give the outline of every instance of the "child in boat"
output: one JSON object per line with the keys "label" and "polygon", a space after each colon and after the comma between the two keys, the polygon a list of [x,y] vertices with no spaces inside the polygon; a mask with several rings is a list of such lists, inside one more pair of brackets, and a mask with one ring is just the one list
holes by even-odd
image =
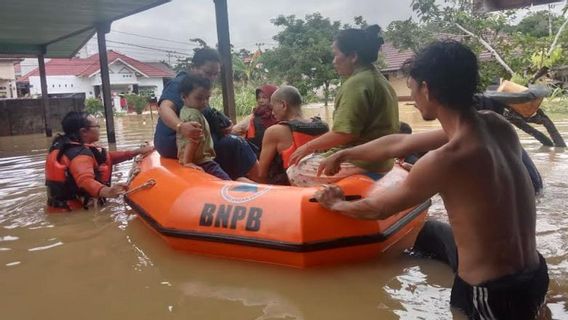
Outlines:
{"label": "child in boat", "polygon": [[271,96],[278,88],[276,85],[266,84],[256,89],[255,95],[257,104],[252,114],[246,117],[234,126],[232,132],[234,134],[244,136],[257,154],[258,157],[261,151],[263,137],[266,130],[271,126],[277,123],[278,121],[274,116],[272,112],[272,107],[270,103]]}
{"label": "child in boat", "polygon": [[301,108],[302,102],[302,98],[298,90],[292,86],[282,86],[272,94],[271,102],[272,106],[272,111],[275,117],[279,122],[266,130],[262,144],[262,149],[259,161],[259,176],[260,182],[273,184],[286,185],[290,184],[286,171],[289,166],[289,159],[292,153],[298,148],[308,142],[329,131],[328,125],[317,117],[309,119],[304,118]]}
{"label": "child in boat", "polygon": [[180,94],[184,103],[179,116],[181,121],[179,125],[184,122],[193,121],[200,124],[202,128],[202,136],[198,139],[189,139],[177,133],[177,145],[179,162],[185,166],[203,171],[224,180],[232,180],[229,176],[214,159],[216,155],[214,149],[213,141],[208,123],[201,111],[208,106],[211,93],[211,81],[205,78],[193,75],[189,75],[181,82],[180,89]]}

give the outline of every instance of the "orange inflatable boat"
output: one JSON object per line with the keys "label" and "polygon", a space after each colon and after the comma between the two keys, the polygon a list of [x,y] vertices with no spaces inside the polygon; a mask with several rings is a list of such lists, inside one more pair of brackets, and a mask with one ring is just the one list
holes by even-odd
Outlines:
{"label": "orange inflatable boat", "polygon": [[[134,173],[126,200],[148,226],[159,234],[171,247],[194,253],[298,267],[351,262],[376,257],[404,238],[411,243],[425,220],[430,201],[404,211],[382,221],[357,220],[324,209],[312,198],[317,188],[306,188],[243,183],[232,181],[223,181],[200,171],[180,166],[176,160],[162,158],[156,152],[135,163]],[[383,188],[405,179],[407,172],[400,167],[396,167],[374,186],[375,182],[366,176],[358,175],[347,178],[338,183],[349,199],[358,199],[367,195],[374,188]]]}

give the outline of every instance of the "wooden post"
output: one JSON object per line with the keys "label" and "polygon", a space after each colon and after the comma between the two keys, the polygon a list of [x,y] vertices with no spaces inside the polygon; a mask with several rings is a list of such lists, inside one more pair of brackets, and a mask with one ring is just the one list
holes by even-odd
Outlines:
{"label": "wooden post", "polygon": [[236,113],[234,92],[233,77],[232,60],[230,42],[230,38],[228,20],[227,0],[214,0],[215,6],[218,41],[218,48],[221,58],[222,69],[221,70],[221,76],[224,113],[236,124]]}
{"label": "wooden post", "polygon": [[42,51],[44,51],[38,57],[39,68],[42,98],[42,113],[44,122],[45,130],[46,137],[52,137],[52,129],[49,122],[50,118],[49,113],[49,102],[47,85],[46,76],[46,71],[44,58],[45,50],[45,46]]}
{"label": "wooden post", "polygon": [[106,44],[106,33],[110,32],[110,22],[98,23],[96,28],[97,32],[100,69],[101,82],[102,84],[101,89],[103,98],[106,123],[107,139],[109,144],[113,144],[116,143],[113,115],[113,111],[111,99],[110,81],[108,63]]}

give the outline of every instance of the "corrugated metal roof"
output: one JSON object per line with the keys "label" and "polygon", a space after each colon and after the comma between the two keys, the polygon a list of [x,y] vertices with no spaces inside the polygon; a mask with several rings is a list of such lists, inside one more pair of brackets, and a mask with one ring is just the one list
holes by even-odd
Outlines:
{"label": "corrugated metal roof", "polygon": [[52,58],[71,58],[95,33],[97,23],[111,22],[165,3],[171,0],[2,0],[0,6],[0,54],[15,56],[37,56],[45,50],[45,57]]}

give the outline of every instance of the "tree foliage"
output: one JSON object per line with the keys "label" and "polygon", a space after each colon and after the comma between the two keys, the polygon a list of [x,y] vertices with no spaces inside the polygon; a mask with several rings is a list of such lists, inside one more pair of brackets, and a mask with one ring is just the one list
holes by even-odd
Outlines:
{"label": "tree foliage", "polygon": [[478,54],[485,52],[484,58],[488,58],[487,52],[491,53],[492,59],[482,59],[481,68],[482,88],[500,77],[521,79],[525,82],[533,82],[540,77],[546,74],[547,69],[568,63],[568,60],[563,53],[567,45],[566,41],[567,37],[562,32],[556,48],[550,48],[554,37],[560,30],[565,18],[549,11],[540,11],[526,15],[516,26],[514,23],[517,12],[512,10],[486,13],[474,11],[473,2],[468,0],[446,0],[442,2],[433,0],[413,0],[411,5],[416,18],[392,22],[387,28],[387,38],[399,49],[409,49],[416,52],[435,39],[449,38],[465,42]]}
{"label": "tree foliage", "polygon": [[[330,85],[338,78],[332,64],[333,58],[331,47],[334,37],[340,29],[341,25],[339,21],[331,21],[317,12],[302,19],[291,16],[280,16],[272,20],[273,25],[284,28],[273,38],[278,42],[278,46],[265,52],[259,60],[267,70],[269,77],[293,84],[305,95],[317,88],[323,87],[326,104],[330,94]],[[362,19],[358,23],[365,23]]]}

